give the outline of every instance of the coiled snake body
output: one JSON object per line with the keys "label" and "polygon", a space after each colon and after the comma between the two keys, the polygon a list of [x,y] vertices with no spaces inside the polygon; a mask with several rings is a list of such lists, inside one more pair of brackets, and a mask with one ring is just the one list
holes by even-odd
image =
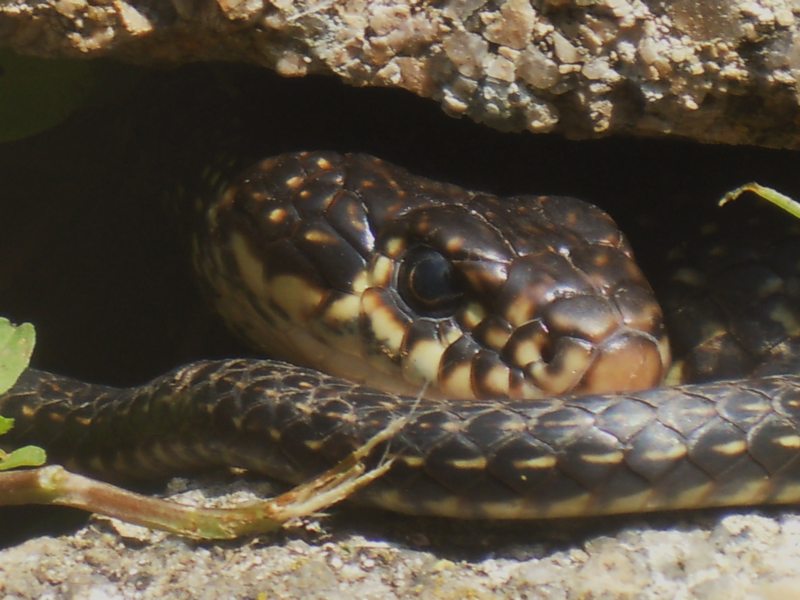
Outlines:
{"label": "coiled snake body", "polygon": [[[682,292],[667,302],[677,330],[694,347],[681,371],[699,380],[744,373],[738,380],[657,388],[669,370],[670,352],[661,310],[615,223],[601,210],[571,198],[526,196],[503,199],[420,178],[369,156],[300,152],[265,160],[242,174],[201,207],[202,221],[194,240],[195,261],[214,303],[235,332],[273,355],[308,367],[272,360],[238,359],[193,363],[137,388],[121,390],[91,385],[30,369],[0,402],[0,413],[18,421],[6,444],[35,443],[45,446],[51,457],[76,468],[118,476],[146,477],[217,464],[244,467],[295,483],[333,465],[399,416],[410,417],[403,429],[372,457],[395,456],[391,470],[361,493],[360,500],[396,511],[464,518],[539,518],[761,503],[789,503],[800,499],[800,377],[783,374],[795,366],[792,349],[800,329],[796,308],[800,239],[795,232],[774,234],[765,252],[781,251],[768,268],[756,250],[712,248],[707,260],[711,275],[698,273],[690,249],[672,283]],[[727,279],[729,292],[716,292]],[[703,327],[687,326],[702,317]]]}

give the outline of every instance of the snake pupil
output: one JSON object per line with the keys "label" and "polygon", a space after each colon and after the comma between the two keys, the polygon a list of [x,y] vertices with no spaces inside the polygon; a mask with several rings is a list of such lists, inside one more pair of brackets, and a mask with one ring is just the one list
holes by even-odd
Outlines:
{"label": "snake pupil", "polygon": [[411,249],[404,258],[399,272],[398,289],[403,300],[413,309],[424,315],[440,317],[453,314],[463,295],[462,285],[451,263],[441,254],[433,248],[423,246]]}

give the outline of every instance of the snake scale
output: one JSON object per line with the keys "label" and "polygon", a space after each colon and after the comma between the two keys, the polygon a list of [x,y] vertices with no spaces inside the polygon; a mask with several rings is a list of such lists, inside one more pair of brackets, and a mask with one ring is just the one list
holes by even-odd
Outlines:
{"label": "snake scale", "polygon": [[409,419],[401,431],[372,454],[370,462],[395,457],[389,472],[360,492],[358,500],[394,511],[462,518],[547,518],[718,506],[800,501],[800,377],[788,374],[797,366],[793,348],[800,329],[796,298],[800,284],[800,235],[792,222],[755,241],[756,250],[739,243],[733,250],[706,240],[702,258],[690,248],[680,251],[665,306],[672,333],[691,349],[669,376],[696,383],[659,387],[670,369],[670,348],[661,309],[616,224],[602,210],[572,198],[545,196],[499,197],[429,180],[369,156],[303,152],[262,160],[199,202],[193,255],[211,301],[237,334],[280,360],[235,359],[190,363],[135,389],[112,389],[30,369],[0,401],[0,413],[17,421],[5,444],[38,443],[67,466],[112,477],[146,478],[217,465],[242,467],[290,482],[302,482],[336,463],[399,417]]}

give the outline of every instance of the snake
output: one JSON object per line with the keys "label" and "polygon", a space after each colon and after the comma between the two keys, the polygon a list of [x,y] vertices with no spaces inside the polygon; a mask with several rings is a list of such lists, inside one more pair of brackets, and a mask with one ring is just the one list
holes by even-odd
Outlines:
{"label": "snake", "polygon": [[[291,483],[303,482],[336,464],[402,417],[403,426],[368,456],[370,465],[392,458],[389,470],[358,493],[352,500],[395,512],[465,519],[541,519],[712,507],[794,503],[800,500],[800,376],[793,374],[800,323],[796,298],[800,290],[800,230],[785,216],[759,237],[748,221],[732,246],[718,242],[719,227],[705,227],[702,250],[689,245],[672,252],[671,296],[659,303],[624,234],[604,210],[572,197],[523,195],[502,197],[424,178],[370,155],[297,151],[264,159],[193,198],[192,256],[206,296],[233,332],[270,357],[194,361],[137,387],[119,388],[97,385],[30,368],[0,400],[0,413],[16,420],[2,444],[36,443],[67,467],[113,479],[147,479],[214,467],[237,467]],[[675,336],[691,348],[673,365]]]}

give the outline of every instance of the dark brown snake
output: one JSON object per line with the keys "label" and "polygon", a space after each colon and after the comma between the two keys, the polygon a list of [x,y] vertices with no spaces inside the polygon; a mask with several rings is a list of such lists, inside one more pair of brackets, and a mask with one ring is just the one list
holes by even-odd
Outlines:
{"label": "dark brown snake", "polygon": [[370,458],[395,457],[391,470],[360,493],[359,499],[393,511],[463,518],[542,518],[763,503],[792,503],[800,500],[800,376],[781,374],[796,368],[792,350],[800,330],[797,298],[800,288],[800,239],[792,223],[749,248],[714,246],[700,259],[687,248],[671,281],[678,293],[666,302],[673,326],[693,349],[674,376],[699,380],[740,375],[738,380],[658,388],[669,370],[670,352],[661,310],[617,226],[603,211],[572,198],[526,196],[502,198],[424,179],[368,156],[300,152],[269,159],[252,167],[199,207],[202,219],[194,241],[195,260],[212,300],[234,331],[276,357],[328,370],[332,375],[274,360],[237,359],[191,363],[140,387],[120,390],[85,383],[30,369],[0,402],[0,414],[16,418],[16,427],[3,444],[38,443],[67,466],[112,476],[158,477],[177,471],[219,465],[242,467],[298,483],[333,465],[399,417],[409,417],[406,426]]}

